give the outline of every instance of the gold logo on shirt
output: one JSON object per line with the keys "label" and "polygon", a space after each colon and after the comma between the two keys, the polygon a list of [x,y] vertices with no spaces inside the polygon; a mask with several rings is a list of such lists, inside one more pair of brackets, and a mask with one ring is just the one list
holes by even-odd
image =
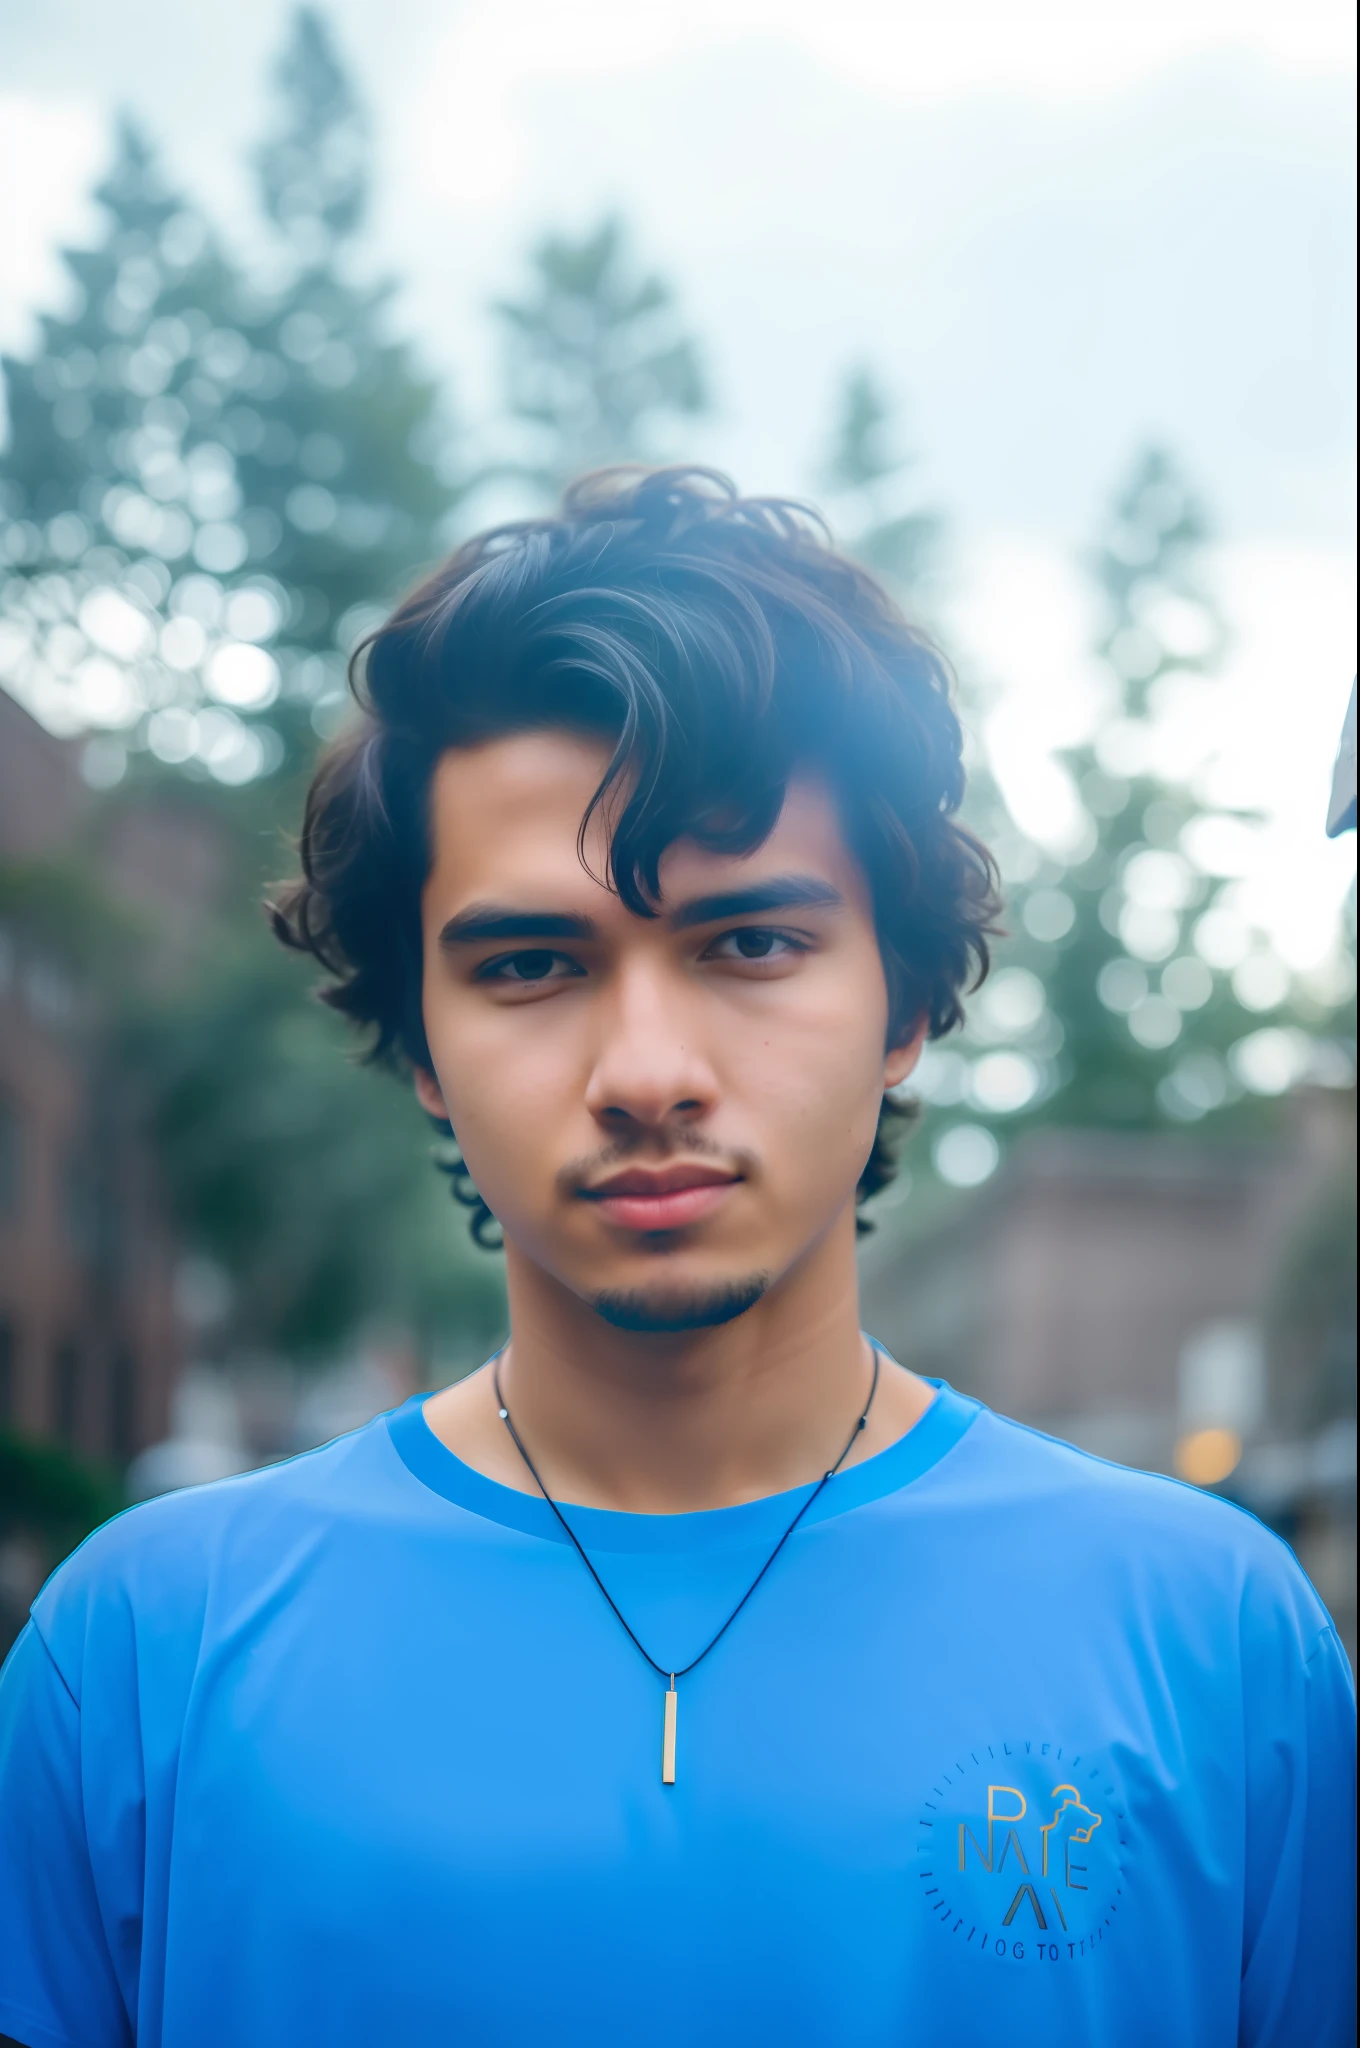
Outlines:
{"label": "gold logo on shirt", "polygon": [[[986,1851],[966,1822],[958,1823],[958,1870],[965,1873],[970,1846],[987,1874],[1002,1873],[1013,1850],[1013,1869],[1023,1875],[1000,1924],[1010,1928],[1023,1906],[1029,1906],[1038,1930],[1046,1933],[1050,1925],[1039,1890],[1035,1886],[1019,1828],[1029,1813],[1028,1801],[1019,1787],[990,1783],[986,1789]],[[1066,1783],[1052,1787],[1051,1798],[1058,1803],[1051,1819],[1037,1829],[1040,1843],[1037,1873],[1042,1880],[1049,1880],[1051,1855],[1055,1847],[1062,1850],[1061,1884],[1068,1890],[1086,1891],[1090,1887],[1082,1881],[1088,1866],[1072,1863],[1071,1848],[1087,1844],[1103,1818],[1083,1803],[1077,1788]],[[1065,1931],[1067,1924],[1057,1885],[1045,1883],[1052,1913]]]}
{"label": "gold logo on shirt", "polygon": [[1121,1799],[1108,1764],[1048,1740],[981,1744],[940,1771],[918,1821],[918,1873],[927,1910],[964,1945],[1010,1960],[1077,1962],[1104,1940],[1121,1903],[1126,1826]]}

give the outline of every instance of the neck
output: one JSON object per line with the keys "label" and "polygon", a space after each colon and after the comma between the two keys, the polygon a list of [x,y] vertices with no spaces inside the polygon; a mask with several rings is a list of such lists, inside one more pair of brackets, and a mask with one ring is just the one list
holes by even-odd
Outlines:
{"label": "neck", "polygon": [[[678,1513],[728,1506],[794,1488],[821,1477],[840,1454],[869,1394],[873,1362],[858,1326],[853,1211],[849,1213],[746,1313],[718,1327],[677,1333],[643,1334],[615,1329],[543,1269],[506,1247],[512,1339],[498,1362],[501,1387],[514,1423],[547,1488],[558,1500],[633,1512]],[[432,1396],[425,1410],[432,1429],[464,1461],[518,1490],[537,1491],[497,1412],[488,1372]],[[899,1368],[884,1368],[870,1421],[845,1463],[885,1447],[913,1424],[929,1400],[929,1388]]]}

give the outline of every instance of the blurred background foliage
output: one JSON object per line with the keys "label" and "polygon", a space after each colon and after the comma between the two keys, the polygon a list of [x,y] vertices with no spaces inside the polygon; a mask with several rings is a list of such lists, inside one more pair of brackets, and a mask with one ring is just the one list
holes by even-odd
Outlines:
{"label": "blurred background foliage", "polygon": [[[104,230],[91,247],[66,250],[72,310],[45,318],[33,356],[3,361],[10,435],[0,460],[0,676],[49,730],[77,739],[105,833],[122,808],[148,803],[191,810],[219,848],[214,883],[173,934],[103,894],[94,841],[5,875],[3,921],[71,961],[98,1018],[99,1057],[152,1135],[169,1205],[199,1279],[185,1297],[201,1351],[217,1358],[328,1359],[375,1317],[416,1331],[427,1357],[492,1340],[503,1314],[498,1262],[472,1250],[430,1163],[431,1133],[411,1102],[365,1071],[266,930],[259,904],[284,870],[310,765],[347,716],[346,664],[355,646],[409,581],[487,514],[543,508],[571,475],[608,460],[672,458],[710,402],[702,349],[676,297],[613,215],[585,234],[546,233],[527,255],[521,289],[487,310],[500,353],[502,410],[472,434],[393,328],[391,285],[365,275],[355,250],[373,176],[364,106],[322,14],[302,8],[275,71],[273,120],[254,157],[261,231],[246,261],[165,173],[144,130],[125,119],[98,193]],[[1167,708],[1198,692],[1209,705],[1228,632],[1204,562],[1209,520],[1170,451],[1134,451],[1088,559],[1107,703],[1098,734],[1060,762],[1079,799],[1079,826],[1065,852],[1037,845],[1013,821],[982,745],[974,743],[968,817],[997,850],[1008,893],[1008,935],[960,1040],[929,1050],[916,1083],[931,1112],[900,1184],[875,1206],[899,1233],[988,1179],[1015,1138],[1036,1125],[1239,1135],[1268,1128],[1282,1098],[1300,1082],[1346,1083],[1352,1027],[1344,988],[1302,990],[1241,914],[1236,885],[1255,820],[1164,760],[1157,734]],[[860,363],[828,398],[829,442],[817,487],[839,537],[929,623],[948,522],[922,497],[905,430],[876,368]],[[1334,1204],[1300,1243],[1280,1295],[1347,1338],[1345,1224]],[[983,729],[987,697],[964,676],[966,722]]]}
{"label": "blurred background foliage", "polygon": [[525,458],[500,462],[491,472],[522,482],[550,502],[574,476],[619,460],[655,460],[665,448],[665,429],[704,412],[708,402],[699,349],[682,325],[672,290],[661,277],[638,270],[622,221],[610,216],[581,238],[550,234],[533,252],[529,285],[522,299],[501,301],[494,309],[503,348],[506,426],[523,434]]}
{"label": "blurred background foliage", "polygon": [[1098,655],[1106,681],[1106,711],[1095,738],[1058,756],[1082,802],[1080,833],[1063,859],[1024,841],[982,761],[974,763],[969,810],[998,855],[1006,884],[1007,932],[960,1044],[932,1049],[914,1085],[939,1109],[970,1114],[966,1127],[936,1119],[935,1155],[949,1178],[986,1178],[996,1163],[998,1141],[1035,1121],[1118,1130],[1181,1128],[1206,1122],[1221,1133],[1260,1130],[1269,1123],[1268,1104],[1305,1079],[1344,1086],[1350,1075],[1351,1001],[1306,993],[1240,913],[1236,878],[1246,871],[1257,814],[1206,799],[1193,780],[1158,765],[1158,724],[1178,693],[1199,691],[1207,705],[1228,632],[1206,576],[1206,520],[1171,456],[1155,448],[1138,456],[1088,564],[1099,599]]}

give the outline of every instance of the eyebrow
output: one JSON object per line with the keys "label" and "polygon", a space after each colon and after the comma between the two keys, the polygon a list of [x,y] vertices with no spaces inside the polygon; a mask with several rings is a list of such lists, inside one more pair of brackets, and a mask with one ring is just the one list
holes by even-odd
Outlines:
{"label": "eyebrow", "polygon": [[587,917],[543,910],[516,910],[492,904],[475,905],[448,920],[440,931],[440,945],[467,944],[491,940],[556,939],[587,941],[598,936],[598,927]]}
{"label": "eyebrow", "polygon": [[[816,878],[798,875],[774,878],[747,888],[708,894],[680,904],[667,920],[674,930],[685,930],[732,918],[790,908],[839,907],[844,903],[839,890]],[[475,904],[447,921],[440,931],[440,944],[448,946],[488,942],[555,939],[584,942],[599,938],[598,926],[588,916],[536,909],[516,909],[491,903]]]}
{"label": "eyebrow", "polygon": [[675,930],[682,930],[740,916],[791,908],[838,907],[843,905],[843,897],[833,886],[815,877],[792,875],[775,878],[737,890],[716,893],[692,899],[676,908],[669,920]]}

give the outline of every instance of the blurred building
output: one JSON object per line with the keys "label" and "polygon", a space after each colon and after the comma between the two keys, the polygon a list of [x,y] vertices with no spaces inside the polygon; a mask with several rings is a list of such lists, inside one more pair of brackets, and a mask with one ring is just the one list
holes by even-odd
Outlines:
{"label": "blurred building", "polygon": [[360,1333],[355,1347],[320,1367],[275,1359],[236,1358],[221,1366],[192,1362],[175,1383],[167,1438],[152,1443],[133,1460],[125,1479],[130,1498],[138,1500],[180,1487],[254,1468],[314,1447],[361,1426],[379,1414],[481,1362],[480,1355],[443,1361],[433,1370],[407,1330],[376,1325]]}
{"label": "blurred building", "polygon": [[[176,1249],[157,1191],[154,1162],[107,1050],[107,1019],[99,988],[59,938],[62,877],[83,871],[96,877],[93,915],[101,897],[136,914],[155,935],[145,968],[155,973],[213,888],[216,865],[211,823],[151,799],[105,812],[80,777],[77,748],[49,734],[0,690],[0,989],[0,1424],[32,1438],[56,1440],[79,1455],[121,1465],[166,1433],[171,1390],[181,1355],[175,1296]],[[49,938],[28,911],[47,897]]]}
{"label": "blurred building", "polygon": [[884,1233],[865,1247],[864,1322],[904,1363],[973,1393],[1001,1412],[1120,1462],[1214,1482],[1269,1520],[1293,1541],[1355,1653],[1354,1296],[1349,1251],[1331,1242],[1339,1204],[1354,1175],[1353,1096],[1319,1089],[1291,1099],[1282,1142],[1227,1147],[1179,1136],[1039,1131],[1018,1144],[996,1178],[939,1224],[906,1245]]}

